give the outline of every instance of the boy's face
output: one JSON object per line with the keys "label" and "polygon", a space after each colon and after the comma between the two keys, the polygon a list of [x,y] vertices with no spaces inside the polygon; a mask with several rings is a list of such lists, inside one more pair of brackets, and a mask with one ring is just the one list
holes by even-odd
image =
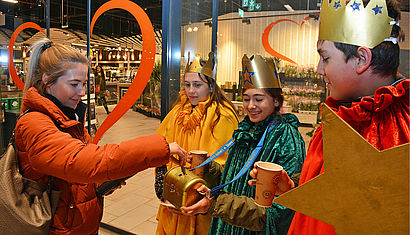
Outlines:
{"label": "boy's face", "polygon": [[324,79],[326,86],[330,92],[330,96],[337,100],[347,100],[357,98],[360,93],[358,90],[358,85],[357,76],[355,68],[356,58],[351,58],[346,63],[344,53],[335,47],[334,43],[332,41],[322,40],[317,41],[317,48],[320,58],[317,69],[317,72],[321,75],[325,77]]}

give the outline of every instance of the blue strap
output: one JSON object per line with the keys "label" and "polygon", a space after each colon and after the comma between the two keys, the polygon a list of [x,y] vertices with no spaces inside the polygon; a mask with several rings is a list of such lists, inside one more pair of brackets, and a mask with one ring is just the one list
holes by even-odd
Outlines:
{"label": "blue strap", "polygon": [[253,164],[256,158],[260,152],[263,146],[264,140],[266,136],[266,134],[272,130],[275,126],[276,126],[277,122],[276,119],[273,123],[273,120],[266,129],[264,133],[256,147],[252,152],[250,156],[243,167],[234,178],[230,181],[226,183],[213,188],[212,188],[210,193],[212,197],[217,191],[240,178],[244,173],[248,171],[248,170]]}
{"label": "blue strap", "polygon": [[235,142],[233,138],[231,138],[228,142],[214,153],[214,154],[199,165],[196,167],[192,169],[189,170],[192,171],[207,164],[215,159],[225,152],[231,147],[232,147]]}

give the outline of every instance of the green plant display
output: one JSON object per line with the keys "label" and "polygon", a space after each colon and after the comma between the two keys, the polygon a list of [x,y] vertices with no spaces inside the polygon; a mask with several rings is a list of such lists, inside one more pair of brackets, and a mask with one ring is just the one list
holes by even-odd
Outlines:
{"label": "green plant display", "polygon": [[161,83],[161,63],[155,63],[152,74],[151,73],[150,79],[143,93],[134,106],[135,110],[144,114],[151,117],[159,117],[160,115],[161,93],[160,95],[161,87],[160,89]]}

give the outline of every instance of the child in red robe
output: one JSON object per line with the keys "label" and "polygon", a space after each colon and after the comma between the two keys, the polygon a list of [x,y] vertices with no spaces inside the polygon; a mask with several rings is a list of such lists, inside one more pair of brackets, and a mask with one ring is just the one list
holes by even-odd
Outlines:
{"label": "child in red robe", "polygon": [[[371,144],[380,151],[404,144],[410,141],[409,114],[409,79],[396,77],[399,61],[399,53],[400,49],[397,41],[403,39],[404,37],[397,22],[400,18],[400,11],[396,0],[378,1],[378,5],[372,0],[366,7],[361,0],[352,1],[345,7],[340,5],[340,1],[331,0],[322,2],[320,31],[317,48],[320,58],[317,70],[319,74],[324,75],[324,80],[330,92],[330,97],[324,102]],[[306,182],[324,172],[323,157],[323,144],[322,127],[320,124],[311,140],[300,177],[299,182],[290,179],[286,173],[282,175],[277,192],[278,195]],[[296,212],[289,230],[288,234],[301,235],[308,235],[335,234],[334,227],[298,212]],[[366,11],[372,13],[372,19],[358,18],[350,12]],[[348,12],[344,15],[340,14],[336,18],[332,18],[338,9]],[[374,25],[379,23],[379,16],[386,17],[386,24]],[[251,173],[252,178],[256,176],[258,170],[254,169]],[[362,25],[355,24],[358,20],[362,21]],[[373,30],[378,27],[383,28],[382,30]],[[365,30],[361,27],[366,27],[372,30]],[[351,13],[350,19],[345,17]]]}

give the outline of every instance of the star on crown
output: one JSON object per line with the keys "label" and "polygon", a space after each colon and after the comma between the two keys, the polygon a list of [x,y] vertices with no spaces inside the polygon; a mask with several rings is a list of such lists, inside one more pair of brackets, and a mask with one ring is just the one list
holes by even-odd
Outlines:
{"label": "star on crown", "polygon": [[337,9],[341,7],[341,1],[339,0],[340,1],[335,1],[333,8],[335,8],[337,10],[339,10]]}
{"label": "star on crown", "polygon": [[384,7],[376,5],[374,8],[371,9],[375,12],[375,15],[380,14],[382,14],[382,10],[380,10]]}
{"label": "star on crown", "polygon": [[243,72],[242,73],[244,77],[244,86],[246,82],[251,83],[249,84],[253,85],[252,78],[252,77],[255,73],[256,72],[251,72],[249,71],[247,66],[245,66],[245,71]]}
{"label": "star on crown", "polygon": [[356,11],[354,10],[360,11],[360,7],[361,3],[356,2],[356,0],[355,0],[353,4],[351,6],[353,10],[351,11]]}

